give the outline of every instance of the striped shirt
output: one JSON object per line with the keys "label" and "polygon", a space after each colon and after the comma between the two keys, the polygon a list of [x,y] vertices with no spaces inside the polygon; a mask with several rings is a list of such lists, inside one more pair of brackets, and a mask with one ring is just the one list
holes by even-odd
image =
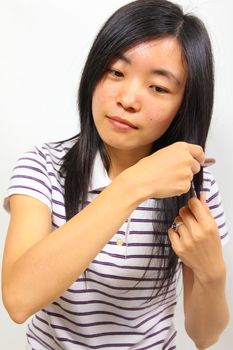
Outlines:
{"label": "striped shirt", "polygon": [[[166,257],[154,253],[156,248],[153,238],[154,233],[152,224],[156,213],[159,209],[155,199],[148,199],[137,207],[126,221],[112,237],[88,267],[86,285],[84,275],[77,276],[77,280],[59,297],[30,318],[27,327],[27,349],[33,350],[56,349],[76,350],[99,349],[114,350],[119,349],[144,350],[148,349],[159,350],[170,350],[175,349],[176,330],[173,323],[173,318],[177,301],[177,279],[181,264],[179,259],[177,271],[167,293],[166,298],[161,294],[147,303],[143,304],[152,294],[159,266],[158,262]],[[64,202],[64,178],[59,173],[62,158],[75,141],[71,140],[60,143],[46,143],[39,147],[35,147],[18,159],[11,178],[9,188],[4,202],[5,208],[9,211],[9,196],[13,194],[22,194],[34,197],[46,204],[51,209],[53,229],[58,228],[66,222]],[[204,189],[206,193],[207,203],[216,221],[223,245],[229,240],[220,194],[215,179],[209,171],[204,170]],[[91,180],[89,185],[88,202],[92,201],[111,182],[102,162],[99,152],[96,153]],[[141,278],[152,256],[152,262],[142,281],[135,287],[136,282]]]}

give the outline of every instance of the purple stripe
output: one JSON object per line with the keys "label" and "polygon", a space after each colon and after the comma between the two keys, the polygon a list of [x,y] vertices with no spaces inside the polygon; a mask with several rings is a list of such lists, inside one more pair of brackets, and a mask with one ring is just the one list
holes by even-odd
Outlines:
{"label": "purple stripe", "polygon": [[[155,232],[152,230],[142,230],[144,231],[140,230],[133,230],[131,231],[130,229],[129,234],[129,235],[133,236],[134,235],[139,235],[137,236],[145,235],[154,236],[155,234]],[[159,236],[164,236],[168,237],[167,232],[168,231],[156,231],[156,236],[158,235]],[[123,235],[125,235],[125,231],[118,230],[120,231],[116,232],[119,233]],[[168,239],[167,240],[168,242]]]}
{"label": "purple stripe", "polygon": [[[102,295],[104,295],[110,299],[125,301],[143,300],[147,300],[147,297],[130,297],[126,298],[113,296],[101,291],[96,290],[92,289],[94,290],[82,291],[78,291],[75,293],[84,295],[85,294],[94,291],[99,294]],[[61,296],[60,298],[65,301],[71,304],[81,305],[97,303],[96,304],[102,303],[105,304],[109,304],[108,302],[99,300],[98,299],[90,301],[74,301],[68,298]],[[162,294],[158,294],[155,298],[155,296],[152,297],[152,301],[154,298],[155,300],[159,297],[165,295],[165,293],[160,293]],[[172,293],[175,289],[175,287],[167,292],[167,294]]]}
{"label": "purple stripe", "polygon": [[[160,330],[153,333],[147,336],[145,339],[148,339],[154,337],[154,336],[159,334],[163,332],[165,330],[167,330],[171,327],[165,327],[161,329]],[[165,317],[159,321],[148,330],[147,333],[153,329],[153,328],[158,326],[160,322],[164,321],[166,319],[174,316],[174,314],[170,315],[169,315]],[[139,348],[142,349],[148,348],[148,346],[144,348]],[[156,343],[152,344],[152,345],[156,345],[154,344]],[[164,338],[163,341],[164,343]]]}
{"label": "purple stripe", "polygon": [[164,220],[158,219],[145,219],[135,218],[131,218],[131,222],[140,223],[149,223],[147,222],[152,223],[168,223]]}
{"label": "purple stripe", "polygon": [[58,156],[49,151],[48,151],[44,153],[45,158],[51,158],[52,155],[53,160],[55,157],[56,160],[61,162],[62,161],[62,157],[58,157]]}
{"label": "purple stripe", "polygon": [[[35,151],[28,151],[24,153],[33,154],[37,155],[37,152]],[[35,148],[36,148],[36,147],[35,146]]]}
{"label": "purple stripe", "polygon": [[[141,308],[128,308],[111,303],[106,301],[98,300],[78,301],[74,301],[64,297],[65,296],[60,296],[60,299],[70,304],[77,305],[81,305],[100,304],[109,305],[114,307],[115,309],[116,307],[123,310],[141,310]],[[123,298],[111,297],[109,298],[120,300],[129,300],[127,301],[134,300],[144,300],[148,299],[146,297],[128,298]],[[159,299],[157,298],[166,294],[164,293],[160,293],[162,294],[158,294],[156,298],[154,297],[151,299]],[[172,293],[175,289],[175,288],[171,290],[166,293],[168,294]],[[171,296],[163,300],[167,300],[168,298],[172,298],[176,294],[172,294]],[[153,305],[155,305],[161,303],[161,299],[160,301],[154,303]],[[105,293],[99,293],[102,294],[107,294]],[[151,305],[148,307],[152,306],[152,303]],[[145,308],[144,306],[143,309]]]}
{"label": "purple stripe", "polygon": [[[57,179],[57,175],[53,172],[48,172],[48,174],[49,176],[54,178],[59,184],[63,189],[64,187],[64,182],[63,184],[64,181],[61,182],[59,179],[58,177]],[[60,178],[60,175],[59,176]]]}
{"label": "purple stripe", "polygon": [[[57,350],[48,344],[36,334],[34,332],[30,327],[29,325],[28,328],[30,331],[35,337],[35,339],[29,334],[27,335],[30,337],[34,339],[35,340],[39,341],[37,342],[39,343],[44,346],[45,346],[50,349],[53,350]],[[53,336],[49,335],[50,338],[53,338],[51,337]],[[34,323],[33,325],[36,329],[38,328],[34,326]]]}
{"label": "purple stripe", "polygon": [[[64,196],[64,194],[58,187],[54,186],[52,186],[52,190],[53,190],[59,193],[63,196]],[[61,185],[61,187],[62,187],[62,186]]]}
{"label": "purple stripe", "polygon": [[36,192],[39,193],[45,197],[50,201],[51,199],[46,195],[40,191],[35,189],[36,188],[27,187],[29,186],[13,185],[15,186],[11,186],[10,185],[9,190],[12,189],[22,189],[20,188],[24,189],[31,190]]}
{"label": "purple stripe", "polygon": [[111,346],[117,348],[128,346],[132,346],[137,344],[133,343],[113,343],[95,346],[87,345],[84,343],[77,341],[76,341],[66,338],[57,337],[57,339],[61,341],[62,342],[69,342],[73,344],[82,345],[83,347],[87,347],[89,349],[100,349],[107,348]]}
{"label": "purple stripe", "polygon": [[[127,317],[113,312],[105,311],[99,311],[81,312],[77,312],[71,311],[62,307],[59,303],[55,302],[51,303],[64,311],[68,314],[78,316],[83,316],[104,315],[109,315],[115,317],[117,317],[123,320],[130,321],[134,321],[138,319],[147,315],[148,311],[144,313],[134,317]],[[51,316],[59,317],[68,321],[76,326],[81,326],[86,327],[86,325],[85,324],[81,324],[72,320],[71,320],[62,314],[57,313],[49,311],[42,309],[43,312]],[[174,306],[178,303],[175,301],[171,305],[169,301],[163,304],[164,308],[156,313],[154,316],[155,318],[166,310],[170,308],[174,308]]]}
{"label": "purple stripe", "polygon": [[[148,298],[146,297],[122,297],[114,296],[105,292],[101,291],[97,289],[93,289],[77,290],[68,289],[67,291],[70,293],[76,294],[80,294],[84,295],[90,293],[94,293],[104,295],[109,298],[112,299],[120,300],[124,301],[141,300],[145,300]],[[79,304],[79,302],[74,301],[76,302],[69,300],[71,299],[66,299],[71,301],[71,303]],[[158,294],[156,298],[165,294],[163,293],[159,294]],[[170,290],[169,289],[169,293],[175,290],[175,288],[174,288]],[[155,297],[152,297],[152,299],[155,299]],[[82,302],[85,304],[86,302],[87,301]],[[97,303],[100,301],[96,300]],[[93,302],[95,302],[94,300]]]}
{"label": "purple stripe", "polygon": [[57,200],[53,199],[52,198],[52,203],[58,205],[59,205],[63,207],[65,206],[64,202],[61,202]]}
{"label": "purple stripe", "polygon": [[[112,275],[104,273],[97,272],[88,267],[86,270],[87,271],[101,277],[113,279],[120,280],[134,281],[138,281],[138,278],[130,277],[128,275],[128,277]],[[161,278],[143,278],[143,281],[157,281],[161,280]]]}
{"label": "purple stripe", "polygon": [[163,350],[165,350],[167,347],[172,341],[176,336],[177,332],[178,331],[174,331],[174,332],[170,338],[164,345],[162,349]]}
{"label": "purple stripe", "polygon": [[[62,326],[58,325],[50,324],[51,327],[55,329],[60,329],[74,334],[83,338],[89,339],[101,337],[106,336],[110,336],[117,335],[121,336],[128,335],[141,335],[145,334],[141,332],[126,331],[124,333],[123,331],[115,332],[107,332],[97,333],[93,334],[93,333],[89,335],[81,333],[76,332],[73,330],[69,328]],[[111,324],[117,325],[121,325],[119,324],[114,322],[108,322],[107,325],[113,325]],[[99,324],[99,323],[94,324],[94,326],[100,325]],[[89,325],[88,326],[89,328]]]}
{"label": "purple stripe", "polygon": [[[21,165],[14,167],[13,171],[14,170],[19,169],[29,169],[41,174],[45,176],[48,180],[49,181],[50,181],[48,176],[40,169],[35,167],[23,165]],[[23,174],[22,176],[24,176]]]}
{"label": "purple stripe", "polygon": [[219,191],[216,192],[210,197],[206,200],[207,204],[213,200],[215,198],[219,196]]}
{"label": "purple stripe", "polygon": [[[27,338],[31,338],[32,339],[44,347],[45,346],[47,347],[45,348],[50,347],[50,349],[55,350],[57,350],[53,348],[48,345],[47,346],[45,342],[42,343],[42,339],[40,342],[39,339],[36,338],[36,335],[34,338],[31,334],[27,333],[26,332]],[[30,342],[28,340],[28,344],[31,346]],[[30,331],[34,334],[31,330]],[[34,349],[33,347],[32,349]]]}
{"label": "purple stripe", "polygon": [[216,180],[214,178],[211,182],[211,186],[213,186],[216,182]]}
{"label": "purple stripe", "polygon": [[[55,329],[59,329],[67,331],[79,336],[86,338],[94,338],[112,335],[126,335],[130,334],[133,335],[137,335],[146,334],[142,332],[135,332],[137,331],[128,332],[130,331],[125,332],[121,331],[122,332],[111,332],[99,333],[88,335],[81,333],[76,332],[74,331],[70,328],[50,323],[50,326]],[[82,324],[70,321],[74,324],[79,327],[88,327],[88,328],[92,326],[102,325],[102,322],[89,324]],[[107,322],[103,324],[113,324],[115,325],[127,327],[125,324],[121,324],[116,322]],[[44,322],[44,320],[39,318],[40,321]],[[136,328],[139,326],[136,326],[132,328]]]}
{"label": "purple stripe", "polygon": [[[153,235],[155,234],[154,231],[140,230],[130,230],[129,234],[132,235],[140,235],[144,234]],[[156,231],[156,235],[166,235],[167,237],[167,231]],[[117,232],[121,232],[125,233],[125,231],[119,231]]]}
{"label": "purple stripe", "polygon": [[172,314],[167,315],[162,318],[157,322],[156,322],[155,326],[154,324],[152,328],[151,326],[151,329],[155,328],[153,327],[159,325],[160,323],[170,318],[173,318],[174,317],[174,313],[170,313]]}
{"label": "purple stripe", "polygon": [[211,206],[210,204],[209,209],[211,210],[216,209],[220,207],[222,204],[222,202],[219,202],[219,203]]}
{"label": "purple stripe", "polygon": [[[89,278],[85,279],[86,278],[79,278],[76,282],[76,283],[81,282],[79,283],[87,281],[88,282],[92,282],[102,286],[116,290],[121,290],[119,291],[128,290],[142,290],[147,291],[151,290],[160,289],[160,287],[127,287],[115,287],[111,285],[111,286],[105,283],[103,283],[99,281]],[[165,287],[173,285],[175,282],[176,284],[176,279],[172,282],[164,285],[164,287]],[[163,278],[159,279],[162,280],[162,279]],[[70,289],[67,290],[70,291]]]}
{"label": "purple stripe", "polygon": [[222,224],[217,226],[217,227],[219,230],[226,226],[226,223],[225,222],[223,223]]}
{"label": "purple stripe", "polygon": [[45,187],[51,194],[52,192],[51,188],[48,187],[45,183],[45,182],[34,177],[25,175],[14,175],[10,178],[13,179],[17,179],[15,178],[19,179],[17,178],[22,179],[26,179],[34,181],[39,183]]}
{"label": "purple stripe", "polygon": [[[17,160],[29,160],[33,161],[33,162],[38,164],[39,165],[45,170],[47,170],[45,165],[37,160],[33,158],[27,157],[22,157]],[[36,152],[35,154],[37,155]]]}
{"label": "purple stripe", "polygon": [[[210,182],[211,184],[211,179],[210,178],[206,178],[204,175],[203,180],[205,182]],[[204,174],[211,175],[211,174],[207,172],[203,172]]]}
{"label": "purple stripe", "polygon": [[207,192],[206,197],[207,195],[210,191],[210,189],[208,188],[202,188],[201,191],[203,192]]}
{"label": "purple stripe", "polygon": [[58,162],[56,162],[53,158],[52,161],[48,160],[47,163],[47,164],[52,166],[52,168],[56,170],[58,173],[61,168],[61,164],[62,165],[60,161]]}
{"label": "purple stripe", "polygon": [[228,232],[226,233],[225,234],[220,236],[221,240],[225,238],[227,235],[228,237]]}
{"label": "purple stripe", "polygon": [[50,177],[54,177],[59,183],[60,184],[59,180],[57,178],[56,174],[53,172],[49,172],[48,170],[48,174]]}
{"label": "purple stripe", "polygon": [[[32,323],[35,329],[36,329],[40,332],[42,333],[54,341],[54,343],[60,347],[61,349],[62,347],[60,345],[54,338],[51,334],[46,332],[43,330],[38,326],[34,323],[34,319],[32,319]],[[49,346],[52,350],[53,348],[48,345],[46,346]],[[43,339],[42,341],[44,342]]]}
{"label": "purple stripe", "polygon": [[[174,314],[174,313],[167,315],[161,319],[156,322],[151,328],[143,333],[144,335],[151,331],[154,327],[156,327],[162,322],[170,318],[173,318]],[[151,316],[144,320],[136,326],[139,327],[146,324],[149,321],[153,319],[154,319],[154,315]]]}
{"label": "purple stripe", "polygon": [[[138,278],[130,277],[126,277],[122,276],[112,275],[105,273],[101,273],[93,270],[88,267],[86,270],[87,272],[92,273],[98,276],[100,276],[106,278],[114,279],[118,280],[133,281],[138,281]],[[145,282],[149,281],[151,282],[160,281],[163,279],[161,278],[143,278],[143,282]],[[178,270],[180,267],[179,265]],[[78,282],[78,279],[77,280]]]}
{"label": "purple stripe", "polygon": [[159,340],[161,341],[155,341],[157,342],[153,343],[152,344],[145,347],[138,348],[137,350],[145,350],[149,349],[153,346],[153,350],[154,348],[154,346],[157,345],[158,345],[164,342],[164,340]]}
{"label": "purple stripe", "polygon": [[[148,332],[147,331],[143,332],[128,332],[130,331],[125,332],[121,331],[122,332],[111,332],[99,333],[88,335],[81,333],[76,332],[69,328],[60,326],[58,325],[51,324],[51,327],[55,329],[61,329],[72,333],[76,335],[80,336],[84,338],[94,338],[106,336],[115,335],[144,335]],[[161,331],[156,332],[148,337],[145,338],[147,339],[164,331],[169,329],[169,327],[166,327],[160,330]],[[118,324],[118,323],[109,322],[109,324],[119,325]],[[171,341],[175,335],[169,340],[169,344]],[[128,327],[127,325],[123,325],[121,326]],[[150,327],[153,328],[154,328],[154,326]],[[166,319],[168,318],[167,316]]]}
{"label": "purple stripe", "polygon": [[[34,349],[32,345],[29,340],[29,337],[27,337],[27,342],[30,347],[30,349],[35,350],[37,349]],[[27,336],[27,333],[26,334]],[[33,337],[32,336],[32,338],[33,338]]]}
{"label": "purple stripe", "polygon": [[37,147],[35,147],[37,151],[38,155],[40,155],[46,162],[46,155],[45,157],[44,153],[42,153],[40,149]]}
{"label": "purple stripe", "polygon": [[[127,259],[137,259],[135,258],[142,259],[147,259],[156,258],[160,259],[164,258],[164,255],[149,255],[151,254],[146,255],[140,254],[127,254]],[[111,257],[122,259],[125,259],[125,255],[113,253],[110,253],[103,250],[101,250],[99,254],[101,253],[102,254],[107,255]]]}
{"label": "purple stripe", "polygon": [[[170,244],[162,243],[128,243],[127,246],[130,247],[136,247],[134,246],[141,247],[168,247],[172,246]],[[110,241],[106,244],[111,245],[117,245],[117,243],[116,242],[112,242]],[[126,243],[125,243],[121,246],[126,246]]]}
{"label": "purple stripe", "polygon": [[[130,332],[116,332],[100,333],[93,335],[94,334],[88,335],[84,335],[73,331],[65,327],[51,325],[52,327],[53,328],[66,330],[74,334],[79,335],[84,338],[95,338],[104,336],[115,335],[126,335],[124,334],[131,335],[144,334],[146,333]],[[58,340],[66,342],[70,342],[76,344],[81,344],[85,346],[86,346],[86,344],[70,339],[66,338],[57,337]],[[118,346],[123,346],[123,343],[119,344],[120,343],[116,344],[108,344],[100,345],[96,346],[99,348],[101,345],[102,349],[104,347],[111,346],[115,346],[120,347]],[[155,343],[151,344],[154,345],[159,344],[164,342],[164,340],[160,340]],[[124,347],[126,345],[131,345],[129,346],[136,345],[137,344],[134,344],[124,343]],[[151,346],[147,347],[149,346],[142,348],[139,349],[147,349]],[[95,349],[97,347],[95,346],[90,346],[89,344],[90,347]],[[160,330],[160,332],[167,329],[166,328]]]}
{"label": "purple stripe", "polygon": [[[170,328],[170,326],[166,326],[168,327],[164,327],[155,332],[152,333],[146,336],[145,339],[149,339],[152,338],[157,335],[165,331],[168,331]],[[150,330],[151,330],[155,327],[153,325]]]}
{"label": "purple stripe", "polygon": [[[92,264],[96,264],[104,266],[110,266],[115,268],[119,268],[125,270],[123,269],[140,270],[145,270],[146,266],[139,266],[135,265],[131,266],[126,266],[112,263],[99,261],[98,260],[94,260],[93,259]],[[155,271],[167,270],[167,267],[152,267],[148,266],[146,270]],[[167,258],[163,258],[164,260]]]}
{"label": "purple stripe", "polygon": [[61,147],[61,144],[56,142],[55,141],[55,145],[53,148],[51,144],[53,143],[47,143],[43,144],[46,146],[42,146],[42,150],[43,149],[47,151],[50,150],[48,151],[52,150],[56,151],[60,153],[64,151],[64,150],[68,150],[67,151],[71,149],[67,147],[65,147],[61,149],[57,149],[57,147]]}
{"label": "purple stripe", "polygon": [[[61,318],[79,327],[89,327],[95,325],[96,325],[96,323],[90,324],[79,323],[71,320],[62,314],[57,313],[48,311],[48,313],[46,310],[46,314],[53,316],[57,318]],[[128,318],[118,315],[114,313],[108,312],[86,312],[84,313],[75,313],[76,314],[74,315],[83,316],[84,314],[87,315],[98,315],[96,314],[104,315],[108,315],[118,317],[124,320],[129,320],[133,319],[134,321],[134,318]],[[57,305],[58,306],[68,313],[73,314],[74,314],[74,312],[72,312],[63,308],[58,304],[54,302],[53,304]],[[137,317],[139,318],[140,316],[140,319],[142,315],[141,315]],[[103,324],[101,323],[103,322],[99,323],[97,324]],[[114,324],[116,324],[115,322]],[[125,326],[124,324],[123,326]],[[122,327],[122,324],[121,325]]]}
{"label": "purple stripe", "polygon": [[49,323],[45,320],[40,317],[36,314],[35,315],[36,319],[45,324],[48,326],[49,326]]}
{"label": "purple stripe", "polygon": [[32,323],[34,328],[38,330],[38,331],[42,333],[51,339],[54,340],[52,336],[50,336],[52,335],[48,333],[43,330],[36,325],[35,326],[34,319],[32,319]]}
{"label": "purple stripe", "polygon": [[65,220],[66,220],[66,216],[65,216],[54,211],[53,210],[53,215],[57,217],[58,218]]}
{"label": "purple stripe", "polygon": [[[121,318],[121,319],[126,320],[134,320],[138,318],[140,318],[146,314],[140,315],[134,318],[127,317],[117,314],[113,312],[102,311],[88,312],[74,312],[64,308],[58,303],[57,302],[53,302],[53,305],[57,306],[65,312],[72,315],[79,316],[84,316],[91,315],[89,316],[96,315],[108,315]],[[88,327],[91,325],[89,324],[81,324],[71,320],[63,315],[64,314],[61,314],[49,311],[46,311],[46,314],[64,319],[76,325],[77,326]]]}
{"label": "purple stripe", "polygon": [[214,216],[214,218],[215,220],[225,215],[224,214],[222,211],[221,213],[216,216]]}

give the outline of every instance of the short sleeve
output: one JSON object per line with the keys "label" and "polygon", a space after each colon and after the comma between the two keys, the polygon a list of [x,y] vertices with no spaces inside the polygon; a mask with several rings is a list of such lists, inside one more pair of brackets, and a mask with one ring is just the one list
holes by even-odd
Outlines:
{"label": "short sleeve", "polygon": [[203,177],[204,181],[203,185],[203,189],[206,195],[206,200],[207,204],[209,207],[217,225],[219,232],[222,244],[223,245],[225,245],[229,240],[230,239],[227,226],[222,199],[217,183],[213,175],[209,170],[207,172],[206,169],[203,173]]}
{"label": "short sleeve", "polygon": [[46,155],[44,154],[43,149],[44,148],[34,147],[31,151],[25,152],[17,161],[14,168],[13,167],[12,175],[9,182],[9,186],[6,193],[3,206],[9,213],[9,197],[14,194],[21,194],[30,196],[35,198],[39,200],[48,206],[52,210],[51,206],[52,188],[47,169]]}

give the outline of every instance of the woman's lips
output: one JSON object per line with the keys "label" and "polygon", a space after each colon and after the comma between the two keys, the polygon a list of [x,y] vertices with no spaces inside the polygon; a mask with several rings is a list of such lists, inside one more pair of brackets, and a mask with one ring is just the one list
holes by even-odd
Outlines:
{"label": "woman's lips", "polygon": [[123,119],[119,117],[115,117],[116,116],[112,117],[108,117],[108,118],[112,125],[113,125],[123,130],[137,129],[137,127],[127,120]]}

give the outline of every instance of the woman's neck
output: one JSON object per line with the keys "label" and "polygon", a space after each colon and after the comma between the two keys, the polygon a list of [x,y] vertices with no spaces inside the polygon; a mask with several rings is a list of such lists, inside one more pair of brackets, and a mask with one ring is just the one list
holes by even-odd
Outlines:
{"label": "woman's neck", "polygon": [[149,155],[152,148],[147,145],[146,146],[139,148],[141,149],[127,150],[122,150],[111,148],[113,147],[106,146],[107,151],[111,160],[110,168],[109,169],[108,174],[111,180],[112,180],[123,171],[131,166],[135,164],[141,159]]}

